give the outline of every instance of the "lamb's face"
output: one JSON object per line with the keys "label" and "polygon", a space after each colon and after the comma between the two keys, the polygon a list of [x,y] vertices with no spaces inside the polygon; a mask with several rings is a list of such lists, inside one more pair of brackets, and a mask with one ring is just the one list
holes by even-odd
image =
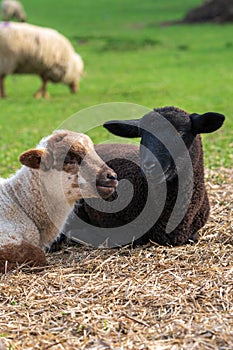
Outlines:
{"label": "lamb's face", "polygon": [[[68,201],[72,202],[82,198],[92,198],[101,196],[105,198],[111,195],[114,191],[117,185],[117,177],[113,170],[108,167],[97,154],[94,149],[94,146],[90,138],[80,133],[78,141],[74,141],[66,154],[62,162],[58,160],[57,164],[60,164],[62,168],[62,172],[64,191]],[[69,143],[72,139],[64,140]]]}
{"label": "lamb's face", "polygon": [[108,197],[113,193],[117,185],[117,179],[116,175],[101,159],[97,154],[94,149],[93,143],[89,137],[83,134],[69,131],[56,131],[49,137],[41,141],[38,148],[24,152],[20,158],[21,163],[32,168],[41,170],[41,178],[48,188],[49,193],[59,198],[59,192],[63,192],[68,202],[72,204],[78,199],[82,198],[99,197],[97,196]]}
{"label": "lamb's face", "polygon": [[189,150],[197,134],[204,132],[207,133],[212,132],[220,128],[224,120],[224,115],[217,113],[209,112],[202,115],[196,114],[189,114],[175,107],[164,107],[166,108],[156,109],[148,113],[140,119],[134,120],[120,120],[107,122],[104,125],[108,130],[117,135],[125,137],[141,137],[140,150],[141,166],[148,179],[154,180],[152,181],[158,184],[164,181],[172,181],[177,174],[177,166],[180,168],[185,166],[187,158],[195,155],[189,155]]}
{"label": "lamb's face", "polygon": [[168,113],[163,115],[156,111],[152,111],[140,119],[139,125],[141,136],[140,150],[141,164],[142,168],[148,179],[149,179],[158,184],[164,181],[171,181],[177,174],[177,167],[181,168],[182,164],[185,164],[185,157],[189,157],[188,151],[195,137],[195,136],[192,132],[192,126],[190,118],[187,114],[182,111],[178,111],[175,113],[170,114]]}

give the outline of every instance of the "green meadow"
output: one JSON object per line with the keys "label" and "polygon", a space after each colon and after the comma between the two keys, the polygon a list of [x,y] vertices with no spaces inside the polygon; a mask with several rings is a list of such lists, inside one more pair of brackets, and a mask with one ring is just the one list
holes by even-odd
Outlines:
{"label": "green meadow", "polygon": [[[232,107],[233,87],[233,25],[204,24],[200,25],[161,25],[162,22],[181,18],[188,10],[202,2],[201,0],[97,0],[42,0],[38,1],[22,0],[30,23],[54,28],[69,38],[76,50],[83,58],[85,65],[85,75],[80,84],[79,94],[71,95],[67,87],[61,84],[48,84],[50,99],[34,99],[33,95],[41,83],[37,76],[17,75],[8,76],[6,80],[6,90],[8,98],[0,101],[0,176],[9,176],[19,167],[18,156],[24,150],[35,146],[42,137],[47,135],[65,120],[80,110],[99,104],[114,102],[127,102],[142,105],[149,108],[173,105],[191,112],[203,113],[209,111],[215,111],[227,115],[224,127],[215,133],[203,136],[206,166],[211,168],[232,167],[233,123]],[[104,128],[98,127],[89,133],[95,143],[100,143],[107,137]]]}

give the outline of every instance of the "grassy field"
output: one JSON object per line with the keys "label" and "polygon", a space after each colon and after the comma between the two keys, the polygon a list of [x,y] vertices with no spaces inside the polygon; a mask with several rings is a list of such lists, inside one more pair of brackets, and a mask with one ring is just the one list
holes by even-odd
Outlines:
{"label": "grassy field", "polygon": [[[233,50],[232,25],[198,25],[160,26],[159,23],[172,19],[181,18],[188,9],[200,3],[200,0],[187,1],[183,0],[134,1],[130,0],[107,1],[102,0],[97,2],[90,0],[85,1],[71,0],[33,2],[29,0],[24,0],[24,4],[28,14],[29,21],[34,24],[56,28],[71,40],[77,52],[81,54],[85,62],[86,75],[81,82],[81,93],[71,96],[66,86],[50,84],[48,88],[51,95],[50,100],[36,100],[31,97],[41,83],[37,76],[9,76],[6,80],[8,99],[0,101],[0,145],[1,149],[0,160],[0,176],[10,175],[19,165],[17,160],[20,152],[36,144],[41,137],[48,134],[70,116],[83,109],[97,104],[109,102],[128,102],[143,105],[150,108],[168,105],[175,105],[190,112],[218,111],[225,114],[227,118],[224,128],[214,134],[204,136],[206,163],[208,167],[232,166],[231,150],[233,120],[230,103],[233,93],[233,72],[232,68]],[[90,133],[96,143],[103,141],[107,134],[100,128]]]}
{"label": "grassy field", "polygon": [[[138,249],[127,247],[117,250],[101,250],[82,247],[66,247],[60,252],[46,255],[48,263],[45,269],[22,266],[11,273],[0,275],[0,350],[3,343],[8,350],[82,350],[233,350],[232,227],[232,174],[233,116],[231,110],[233,91],[233,25],[192,25],[160,26],[161,22],[181,18],[187,10],[201,3],[201,0],[84,0],[42,0],[38,1],[22,0],[30,23],[55,28],[68,37],[84,59],[86,73],[81,83],[81,91],[76,95],[71,95],[66,86],[49,84],[48,89],[52,98],[37,100],[32,97],[41,83],[37,76],[9,76],[6,80],[7,99],[0,101],[0,176],[9,176],[19,167],[18,155],[27,148],[34,147],[40,139],[62,124],[67,118],[84,109],[100,104],[112,102],[126,102],[138,104],[150,108],[168,105],[174,105],[191,112],[203,113],[207,111],[215,111],[227,115],[225,126],[215,133],[203,137],[205,150],[206,176],[212,211],[209,222],[202,231],[199,243],[180,247],[159,247],[155,244]],[[109,136],[100,126],[88,132],[96,143],[103,142]],[[98,113],[94,124],[101,124]],[[79,122],[83,132],[85,118]],[[90,118],[96,117],[92,110]],[[88,110],[83,115],[88,116]]]}

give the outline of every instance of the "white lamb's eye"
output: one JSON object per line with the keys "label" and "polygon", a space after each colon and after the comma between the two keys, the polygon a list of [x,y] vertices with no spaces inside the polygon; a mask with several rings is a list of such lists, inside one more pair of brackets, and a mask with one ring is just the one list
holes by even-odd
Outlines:
{"label": "white lamb's eye", "polygon": [[74,164],[75,162],[74,156],[73,158],[70,154],[67,154],[64,160],[64,164]]}
{"label": "white lamb's eye", "polygon": [[68,157],[67,155],[64,160],[64,164],[68,164],[70,159],[69,155]]}
{"label": "white lamb's eye", "polygon": [[68,153],[65,158],[64,160],[64,164],[76,164],[80,165],[82,161],[82,159],[83,159],[81,155],[77,154],[70,154]]}
{"label": "white lamb's eye", "polygon": [[80,165],[82,161],[83,158],[79,155],[76,155],[76,157],[78,165]]}

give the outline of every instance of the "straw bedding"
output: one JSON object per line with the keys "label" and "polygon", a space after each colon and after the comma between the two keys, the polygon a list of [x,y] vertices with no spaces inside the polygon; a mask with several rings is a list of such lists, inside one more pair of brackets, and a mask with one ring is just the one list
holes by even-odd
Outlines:
{"label": "straw bedding", "polygon": [[122,248],[118,250],[97,250],[85,247],[64,247],[63,251],[47,255],[48,265],[45,269],[22,266],[12,273],[0,276],[0,350],[5,349],[63,349],[122,350],[129,349],[146,350],[215,349],[228,350],[233,349],[233,253],[232,249],[233,241],[231,222],[233,195],[231,184],[231,170],[221,169],[216,172],[210,170],[206,175],[212,210],[210,220],[202,231],[199,243],[175,248],[158,246],[154,244],[140,249]]}

